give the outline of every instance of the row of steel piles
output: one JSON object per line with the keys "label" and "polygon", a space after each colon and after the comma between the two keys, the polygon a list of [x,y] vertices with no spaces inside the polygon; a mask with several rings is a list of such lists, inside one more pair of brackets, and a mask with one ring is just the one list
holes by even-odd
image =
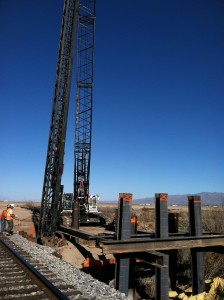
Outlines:
{"label": "row of steel piles", "polygon": [[[169,300],[169,287],[174,290],[176,286],[177,250],[169,250],[171,251],[154,252],[151,254],[155,256],[157,255],[155,271],[156,284],[156,300]],[[170,233],[178,233],[178,215],[174,213],[168,214],[168,194],[164,193],[155,194],[155,237],[159,239],[162,238],[168,238]],[[117,240],[128,240],[137,230],[136,219],[131,218],[132,198],[132,194],[126,193],[121,193],[119,196],[118,209],[117,213],[116,236]],[[125,257],[121,254],[116,254],[115,282],[115,286],[119,291],[128,295],[130,299],[135,299],[134,276],[133,268],[136,260],[130,257]],[[192,277],[192,293],[195,294],[202,292],[204,289],[204,262],[203,253],[196,249],[191,249]],[[188,196],[189,222],[189,232],[191,236],[202,236],[201,215],[201,203],[200,196]],[[147,254],[151,255],[148,251]]]}

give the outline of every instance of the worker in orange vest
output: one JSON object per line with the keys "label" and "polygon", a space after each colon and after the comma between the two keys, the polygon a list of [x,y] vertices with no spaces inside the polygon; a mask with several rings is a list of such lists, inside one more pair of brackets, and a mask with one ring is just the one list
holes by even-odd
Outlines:
{"label": "worker in orange vest", "polygon": [[13,220],[15,216],[13,212],[14,206],[14,204],[10,204],[10,206],[7,210],[6,218],[7,224],[7,235],[13,235],[14,220],[13,222]]}
{"label": "worker in orange vest", "polygon": [[0,219],[1,217],[1,232],[6,232],[6,220],[7,210],[10,206],[11,205],[7,205],[7,209],[3,210]]}

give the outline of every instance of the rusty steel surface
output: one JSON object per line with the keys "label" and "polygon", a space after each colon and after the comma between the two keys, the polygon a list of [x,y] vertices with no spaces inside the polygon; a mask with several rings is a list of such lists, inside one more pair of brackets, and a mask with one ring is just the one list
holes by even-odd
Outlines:
{"label": "rusty steel surface", "polygon": [[191,237],[171,237],[164,239],[156,239],[144,238],[146,239],[139,238],[131,239],[124,241],[116,241],[100,240],[99,245],[102,249],[103,253],[107,254],[112,253],[134,252],[145,251],[156,251],[180,249],[192,248],[196,248],[216,246],[224,246],[224,235],[207,235],[209,236]]}

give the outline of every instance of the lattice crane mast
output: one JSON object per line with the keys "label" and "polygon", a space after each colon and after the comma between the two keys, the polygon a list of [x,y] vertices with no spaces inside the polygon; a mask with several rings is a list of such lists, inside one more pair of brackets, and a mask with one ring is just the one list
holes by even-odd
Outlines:
{"label": "lattice crane mast", "polygon": [[76,74],[77,78],[76,91],[76,117],[75,126],[76,130],[75,137],[75,168],[74,189],[76,194],[78,184],[83,181],[84,189],[84,194],[88,193],[89,185],[90,160],[91,148],[92,105],[93,69],[93,53],[94,39],[95,17],[95,0],[64,0],[64,4],[57,67],[53,103],[48,144],[41,205],[40,218],[38,233],[38,238],[41,242],[42,237],[54,235],[57,228],[63,190],[61,183],[63,168],[64,152],[69,104],[70,91],[74,48],[74,42],[77,41],[77,59]]}
{"label": "lattice crane mast", "polygon": [[88,212],[89,181],[90,171],[91,145],[92,127],[92,107],[93,85],[94,46],[95,24],[95,1],[90,1],[80,1],[79,12],[79,23],[77,31],[77,56],[76,101],[76,110],[75,133],[75,140],[74,155],[75,159],[74,178],[74,200],[79,202],[81,212]]}

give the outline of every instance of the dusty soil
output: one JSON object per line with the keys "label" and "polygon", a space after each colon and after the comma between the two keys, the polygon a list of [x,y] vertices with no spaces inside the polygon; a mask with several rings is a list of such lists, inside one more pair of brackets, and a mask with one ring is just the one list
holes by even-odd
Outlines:
{"label": "dusty soil", "polygon": [[[100,260],[102,253],[101,249],[93,247],[90,245],[81,242],[79,248],[79,249],[72,243],[68,241],[62,240],[64,241],[59,240],[59,241],[55,247],[56,253],[54,253],[74,266],[81,269],[83,267],[86,257],[92,257],[96,260]],[[32,207],[39,207],[41,203],[33,202],[26,203],[24,202],[14,202],[15,207],[14,208],[15,219],[14,220],[14,233],[18,234],[22,232],[26,233],[28,237],[29,236],[34,236],[35,238],[36,234],[34,230],[34,225],[32,219],[32,211],[25,208],[27,206]],[[84,229],[81,229],[89,232],[87,233],[96,234],[103,233],[104,230],[98,228],[91,227]],[[0,202],[0,214],[6,208],[9,202]],[[106,257],[111,259],[111,256]]]}
{"label": "dusty soil", "polygon": [[[14,231],[15,233],[19,233],[19,231],[23,231],[28,233],[26,234],[30,234],[30,232],[32,229],[33,224],[32,219],[32,212],[29,210],[22,207],[25,206],[25,203],[19,202],[14,202],[15,207],[14,208],[15,219],[14,220]],[[6,209],[7,205],[11,203],[7,202],[0,202],[0,212],[1,214],[3,210]]]}

